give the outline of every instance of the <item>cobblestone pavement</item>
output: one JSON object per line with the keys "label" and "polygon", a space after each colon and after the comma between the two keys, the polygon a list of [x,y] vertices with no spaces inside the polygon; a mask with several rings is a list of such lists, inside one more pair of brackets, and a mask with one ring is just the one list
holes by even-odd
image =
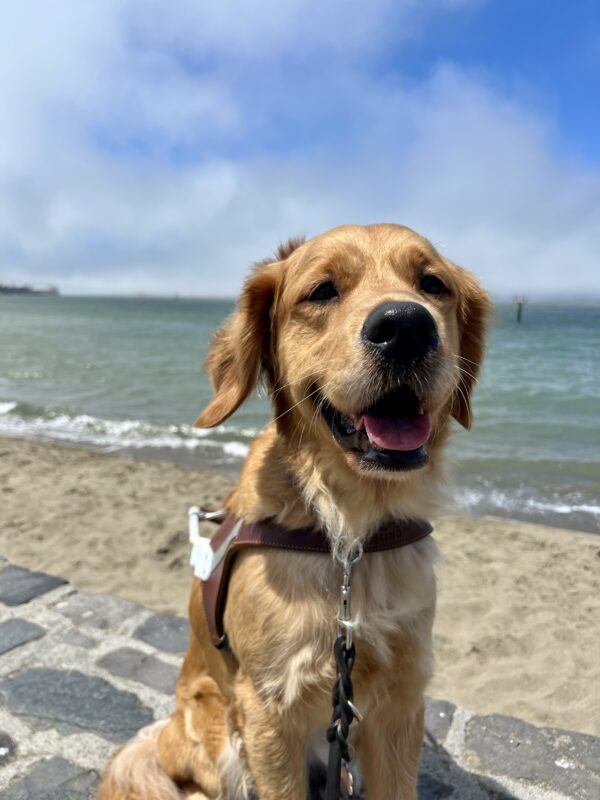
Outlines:
{"label": "cobblestone pavement", "polygon": [[[0,561],[0,796],[5,800],[87,800],[94,797],[100,771],[116,744],[129,738],[138,728],[171,712],[173,705],[173,693],[187,637],[187,623],[184,619],[157,615],[138,605],[115,596],[81,593],[61,579],[27,570]],[[418,800],[512,800],[518,798],[537,800],[600,800],[600,739],[568,731],[535,727],[520,720],[500,715],[478,716],[443,701],[428,700]]]}

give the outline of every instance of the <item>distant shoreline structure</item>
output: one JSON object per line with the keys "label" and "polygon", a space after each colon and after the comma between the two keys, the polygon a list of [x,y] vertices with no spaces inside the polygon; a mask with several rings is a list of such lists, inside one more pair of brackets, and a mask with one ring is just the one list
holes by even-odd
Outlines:
{"label": "distant shoreline structure", "polygon": [[45,296],[59,296],[60,293],[57,287],[51,286],[44,289],[37,289],[27,285],[9,285],[0,283],[0,294],[5,295]]}

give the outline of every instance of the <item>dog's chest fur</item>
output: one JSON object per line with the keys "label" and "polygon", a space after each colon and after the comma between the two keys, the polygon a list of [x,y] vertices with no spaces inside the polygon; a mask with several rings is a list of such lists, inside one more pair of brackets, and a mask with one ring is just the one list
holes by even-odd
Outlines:
{"label": "dog's chest fur", "polygon": [[[334,680],[333,645],[339,608],[340,567],[330,556],[276,551],[243,554],[233,571],[224,623],[235,655],[251,670],[251,675],[262,697],[285,708],[301,701],[327,708],[329,692]],[[431,623],[435,601],[435,580],[433,570],[436,551],[435,543],[429,538],[393,551],[366,554],[352,572],[352,604],[357,652],[355,674],[357,698],[365,692],[376,697],[392,671],[397,675],[399,663],[409,659],[425,683],[431,672]],[[365,702],[373,703],[373,698],[364,697]]]}

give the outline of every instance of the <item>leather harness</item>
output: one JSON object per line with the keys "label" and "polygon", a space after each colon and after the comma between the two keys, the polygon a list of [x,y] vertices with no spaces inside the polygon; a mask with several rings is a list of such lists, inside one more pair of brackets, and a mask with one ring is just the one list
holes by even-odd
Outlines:
{"label": "leather harness", "polygon": [[[228,586],[235,557],[240,550],[256,547],[327,554],[331,554],[330,541],[324,532],[311,528],[289,529],[270,520],[249,523],[229,514],[210,540],[212,563],[209,575],[203,579],[203,604],[205,617],[212,642],[219,649],[226,647],[228,642],[223,620],[227,598]],[[364,543],[363,549],[364,553],[378,552],[395,549],[420,541],[432,532],[432,526],[425,520],[414,519],[402,521],[395,520],[385,524]]]}

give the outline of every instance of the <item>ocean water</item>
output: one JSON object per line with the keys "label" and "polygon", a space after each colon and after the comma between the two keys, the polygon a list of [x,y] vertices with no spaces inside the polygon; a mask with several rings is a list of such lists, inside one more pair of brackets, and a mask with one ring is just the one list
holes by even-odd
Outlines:
{"label": "ocean water", "polygon": [[[269,417],[268,400],[254,396],[224,426],[208,431],[193,429],[192,423],[211,395],[202,362],[213,332],[234,305],[229,301],[172,299],[0,297],[0,434],[55,440],[229,470],[238,470],[252,439]],[[474,428],[469,434],[458,430],[451,445],[450,458],[457,510],[478,514],[493,514],[600,533],[600,306],[535,305],[525,307],[523,325],[516,325],[512,305],[497,306],[484,370],[474,396]]]}

